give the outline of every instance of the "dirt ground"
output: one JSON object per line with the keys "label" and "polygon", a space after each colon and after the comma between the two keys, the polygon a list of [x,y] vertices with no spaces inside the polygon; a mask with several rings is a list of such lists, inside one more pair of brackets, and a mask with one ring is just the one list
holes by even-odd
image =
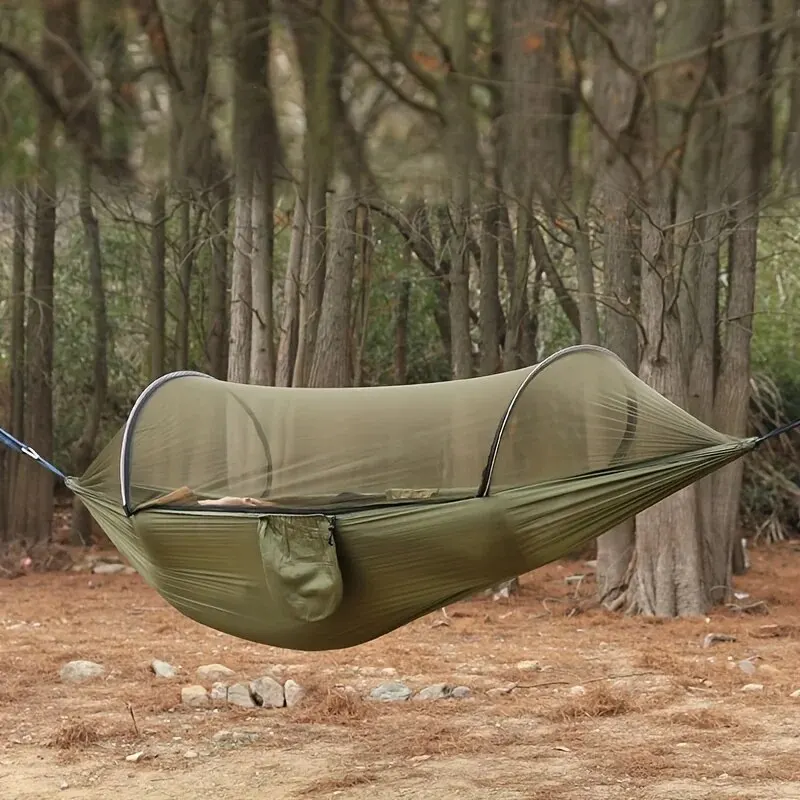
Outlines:
{"label": "dirt ground", "polygon": [[[752,552],[752,572],[736,581],[740,607],[717,610],[708,619],[666,622],[613,616],[591,607],[592,577],[567,583],[566,576],[587,571],[583,561],[561,561],[524,578],[521,596],[508,601],[473,600],[429,616],[382,639],[351,650],[325,653],[292,652],[253,645],[199,626],[168,607],[137,575],[47,574],[0,581],[0,797],[5,800],[218,798],[224,800],[448,798],[636,800],[787,800],[800,797],[800,699],[789,696],[800,687],[800,547],[796,543]],[[294,679],[309,691],[293,709],[186,708],[180,704],[180,687],[194,682],[198,665],[224,663],[245,680],[267,674]],[[471,687],[470,699],[381,703],[362,699],[374,685],[400,679],[416,690],[439,681]],[[71,659],[90,659],[106,666],[105,677],[81,684],[64,684],[58,669]],[[155,657],[181,668],[178,679],[157,679],[148,667]],[[703,648],[709,632],[736,638]],[[224,729],[240,740],[220,742],[212,737]],[[756,671],[749,675],[736,664],[749,658]],[[764,686],[761,691],[741,691],[753,682]],[[125,759],[142,752],[139,762]]]}

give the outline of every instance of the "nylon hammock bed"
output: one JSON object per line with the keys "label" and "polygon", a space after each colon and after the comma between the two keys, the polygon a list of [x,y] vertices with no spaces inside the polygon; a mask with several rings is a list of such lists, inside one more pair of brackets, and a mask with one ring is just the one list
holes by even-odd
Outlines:
{"label": "nylon hammock bed", "polygon": [[765,438],[732,438],[710,428],[651,389],[607,349],[579,345],[561,351],[532,367],[480,378],[421,385],[331,389],[281,388],[235,384],[192,372],[171,373],[155,381],[138,397],[125,424],[82,477],[65,479],[121,553],[168,603],[195,621],[246,640],[297,650],[340,649],[367,642],[448,604],[557,559],[656,502],[746,454]]}

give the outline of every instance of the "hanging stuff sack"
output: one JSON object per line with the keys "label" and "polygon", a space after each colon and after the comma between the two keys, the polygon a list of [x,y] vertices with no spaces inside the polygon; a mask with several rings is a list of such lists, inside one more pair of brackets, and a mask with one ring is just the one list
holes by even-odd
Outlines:
{"label": "hanging stuff sack", "polygon": [[265,580],[274,601],[288,615],[305,622],[317,622],[325,619],[336,611],[343,597],[343,582],[339,565],[335,537],[335,519],[322,515],[305,515],[299,516],[270,515],[262,518],[259,525],[259,543]]}

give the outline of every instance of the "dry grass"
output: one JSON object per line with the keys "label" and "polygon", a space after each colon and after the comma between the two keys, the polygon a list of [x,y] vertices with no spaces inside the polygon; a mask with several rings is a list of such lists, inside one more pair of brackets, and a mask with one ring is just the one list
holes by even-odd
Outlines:
{"label": "dry grass", "polygon": [[640,702],[628,692],[615,689],[604,683],[599,683],[590,687],[585,694],[572,695],[554,708],[549,710],[545,716],[549,720],[562,722],[584,718],[611,717],[630,713],[639,710]]}
{"label": "dry grass", "polygon": [[326,686],[321,683],[307,687],[303,702],[290,711],[289,715],[293,722],[301,724],[334,725],[353,725],[375,717],[376,713],[375,705],[366,700],[354,691],[342,686]]}
{"label": "dry grass", "polygon": [[730,714],[716,709],[701,708],[693,710],[676,712],[669,715],[668,719],[672,724],[686,726],[706,731],[713,730],[737,728],[741,724]]}
{"label": "dry grass", "polygon": [[99,731],[94,727],[81,720],[74,720],[63,723],[53,738],[48,742],[49,746],[64,750],[68,750],[81,749],[97,743],[101,738]]}
{"label": "dry grass", "polygon": [[357,770],[348,770],[340,775],[327,777],[314,781],[301,791],[301,796],[321,797],[326,796],[333,796],[345,790],[377,783],[381,777],[373,771]]}

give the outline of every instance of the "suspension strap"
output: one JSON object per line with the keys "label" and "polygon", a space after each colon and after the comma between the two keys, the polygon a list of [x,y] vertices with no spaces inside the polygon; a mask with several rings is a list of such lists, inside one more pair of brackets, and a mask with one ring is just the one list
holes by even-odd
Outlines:
{"label": "suspension strap", "polygon": [[19,440],[5,430],[0,427],[0,443],[12,450],[30,458],[55,475],[59,480],[65,481],[67,476],[56,467],[38,454],[35,450]]}
{"label": "suspension strap", "polygon": [[800,419],[792,422],[767,433],[763,435],[756,440],[756,446],[757,446],[768,440],[788,433],[796,429],[800,428]]}

